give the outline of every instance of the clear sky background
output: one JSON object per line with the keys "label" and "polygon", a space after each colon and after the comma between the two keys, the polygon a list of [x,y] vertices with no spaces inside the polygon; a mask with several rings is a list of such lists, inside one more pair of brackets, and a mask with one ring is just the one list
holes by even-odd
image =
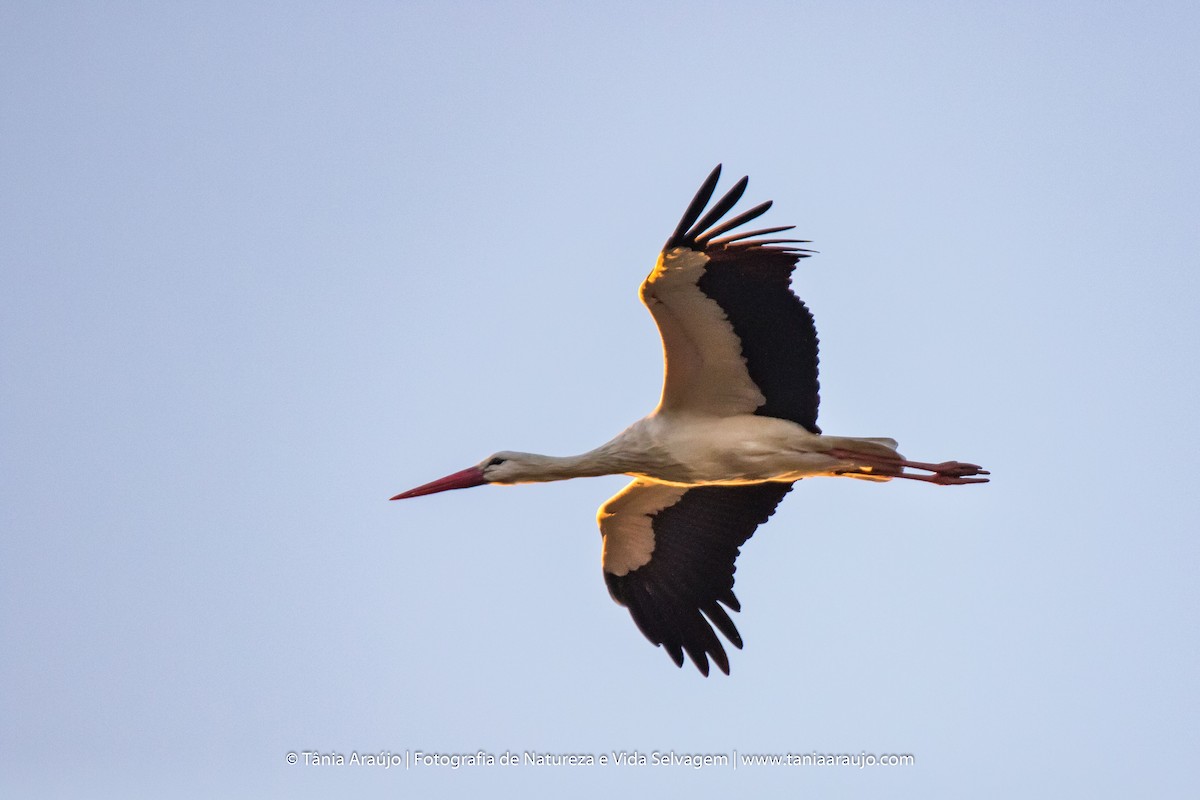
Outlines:
{"label": "clear sky background", "polygon": [[[567,792],[581,798],[668,791],[682,796],[1185,797],[1200,781],[1200,518],[1196,484],[1200,255],[1200,14],[1195,3],[353,3],[4,3],[0,7],[0,793],[7,797],[382,797]],[[732,677],[676,669],[609,598],[601,577],[595,509],[626,482],[620,477],[461,492],[391,504],[388,496],[510,448],[564,454],[592,448],[653,408],[660,390],[660,344],[635,291],[699,183],[716,162],[751,178],[747,201],[776,200],[765,224],[793,224],[821,253],[800,266],[794,285],[814,311],[822,338],[822,427],[829,433],[894,436],[910,458],[975,460],[994,472],[984,488],[814,480],[800,483],[743,552],[736,576],[746,650],[732,653]],[[913,753],[915,766],[894,768],[540,767],[394,770],[288,765],[286,753],[475,752]]]}

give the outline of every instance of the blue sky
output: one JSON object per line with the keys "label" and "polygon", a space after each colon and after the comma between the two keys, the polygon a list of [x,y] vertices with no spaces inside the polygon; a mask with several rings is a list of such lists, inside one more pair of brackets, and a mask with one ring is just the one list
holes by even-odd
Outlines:
{"label": "blue sky", "polygon": [[[0,636],[0,786],[6,796],[383,796],[553,791],[842,796],[1185,796],[1197,783],[1200,526],[1194,480],[1200,157],[1197,150],[1200,14],[1193,4],[979,3],[518,4],[514,3],[15,4],[0,6]],[[620,476],[387,502],[388,496],[508,448],[562,454],[589,450],[653,408],[662,364],[655,330],[635,291],[699,182],[716,163],[751,178],[747,201],[775,200],[768,224],[794,224],[821,254],[802,263],[793,285],[814,311],[822,339],[822,427],[833,434],[894,436],[911,458],[975,460],[994,472],[988,487],[947,489],[908,482],[803,481],[745,548],[736,573],[745,650],[733,653],[731,678],[675,669],[609,598],[600,575],[595,509],[624,484]],[[477,752],[913,753],[914,766],[891,768],[500,767],[404,770],[288,765],[287,752]]]}

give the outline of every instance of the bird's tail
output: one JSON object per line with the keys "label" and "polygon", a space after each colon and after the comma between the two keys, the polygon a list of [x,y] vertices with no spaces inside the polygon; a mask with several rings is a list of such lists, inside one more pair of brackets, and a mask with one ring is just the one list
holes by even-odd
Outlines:
{"label": "bird's tail", "polygon": [[898,444],[895,439],[884,437],[857,437],[823,436],[822,440],[829,443],[832,448],[886,458],[895,458],[900,457],[897,451]]}
{"label": "bird's tail", "polygon": [[897,451],[898,443],[894,439],[886,437],[824,437],[838,450],[861,454],[870,458],[864,460],[866,464],[849,469],[837,471],[842,476],[878,482],[888,481],[904,470],[897,464],[894,468],[891,463],[904,459]]}

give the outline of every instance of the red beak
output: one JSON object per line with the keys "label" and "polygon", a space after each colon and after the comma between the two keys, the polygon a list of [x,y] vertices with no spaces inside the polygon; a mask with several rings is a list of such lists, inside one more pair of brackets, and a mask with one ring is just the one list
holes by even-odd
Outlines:
{"label": "red beak", "polygon": [[471,467],[399,494],[389,499],[396,500],[431,494],[454,489],[468,488],[486,483],[482,470],[478,467]]}

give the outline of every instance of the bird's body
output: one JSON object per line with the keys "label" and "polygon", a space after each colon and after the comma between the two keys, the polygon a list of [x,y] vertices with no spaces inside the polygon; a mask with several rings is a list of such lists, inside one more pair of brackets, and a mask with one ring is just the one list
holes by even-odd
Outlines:
{"label": "bird's body", "polygon": [[788,287],[796,261],[808,255],[797,240],[760,238],[790,228],[780,227],[722,236],[768,210],[768,202],[721,223],[745,190],[744,177],[702,217],[720,174],[719,165],[701,187],[641,288],[641,298],[654,317],[663,340],[665,375],[660,404],[649,414],[600,447],[578,456],[559,457],[504,451],[475,466],[393,497],[399,499],[486,483],[516,484],[612,474],[629,474],[635,480],[599,510],[604,575],[613,598],[628,608],[642,632],[681,665],[685,652],[706,676],[710,658],[728,674],[728,659],[715,630],[739,648],[742,640],[724,608],[740,610],[732,591],[734,562],[741,545],[771,514],[795,481],[815,476],[840,476],[879,481],[906,478],[946,485],[986,482],[980,467],[953,461],[933,464],[904,460],[891,438],[826,436],[818,428],[817,336],[810,312]]}
{"label": "bird's body", "polygon": [[578,456],[556,457],[505,451],[494,455],[506,460],[488,472],[488,482],[513,484],[612,474],[626,474],[650,481],[678,486],[733,485],[767,482],[791,482],[810,477],[840,475],[878,480],[891,477],[877,474],[870,465],[857,464],[853,459],[828,454],[833,450],[841,452],[858,451],[881,458],[897,458],[894,439],[837,437],[814,434],[791,421],[745,414],[727,417],[664,412],[660,409],[638,421],[601,446]]}

